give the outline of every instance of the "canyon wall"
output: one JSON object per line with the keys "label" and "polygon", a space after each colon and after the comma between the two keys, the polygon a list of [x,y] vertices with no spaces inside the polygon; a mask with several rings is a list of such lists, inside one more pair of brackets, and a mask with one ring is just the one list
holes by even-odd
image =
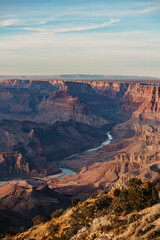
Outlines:
{"label": "canyon wall", "polygon": [[[127,138],[136,135],[138,143],[134,145],[143,157],[147,151],[149,157],[160,151],[159,145],[160,139],[158,126],[160,110],[159,104],[160,90],[158,85],[128,82],[90,81],[68,81],[56,80],[42,81],[20,80],[5,80],[0,83],[0,118],[5,120],[8,124],[3,132],[0,132],[1,140],[0,150],[4,148],[7,152],[17,151],[24,155],[23,151],[27,152],[26,156],[30,158],[34,158],[34,160],[29,168],[31,175],[45,173],[45,164],[47,169],[53,169],[49,163],[46,163],[50,157],[51,153],[55,152],[53,159],[60,159],[72,153],[75,153],[88,147],[96,145],[96,136],[99,143],[104,137],[104,133],[101,129],[95,130],[104,126],[105,131],[115,126],[113,130],[114,138]],[[9,129],[9,124],[14,118],[21,122],[25,120],[34,122],[34,126],[30,128],[27,134],[20,130],[19,123],[13,124],[15,127],[15,133]],[[52,132],[51,140],[58,136],[65,139],[62,143],[58,145],[58,150],[56,153],[57,143],[52,144],[50,139],[47,139],[47,145],[43,140]],[[134,154],[135,148],[128,148],[129,154]],[[76,140],[71,138],[71,130],[75,132]],[[59,129],[62,128],[64,132],[56,132],[54,125]],[[21,171],[25,174],[25,162]],[[45,123],[47,127],[41,126],[41,123]],[[1,125],[3,130],[4,123],[2,120]],[[93,141],[93,144],[87,143],[87,141]],[[91,134],[93,128],[95,134]],[[73,124],[79,123],[78,127]],[[32,170],[36,168],[37,173]],[[22,143],[22,138],[26,144]],[[59,121],[58,125],[55,121]],[[48,170],[46,173],[52,172]],[[69,136],[66,132],[69,131]],[[69,124],[68,128],[66,124]]]}

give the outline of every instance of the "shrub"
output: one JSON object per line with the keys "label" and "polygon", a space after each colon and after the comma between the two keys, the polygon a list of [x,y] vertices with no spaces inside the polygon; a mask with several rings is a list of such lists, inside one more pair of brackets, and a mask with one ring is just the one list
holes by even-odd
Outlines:
{"label": "shrub", "polygon": [[135,178],[131,178],[130,180],[129,178],[128,185],[130,187],[136,188],[142,184],[142,181],[139,179]]}
{"label": "shrub", "polygon": [[61,235],[60,239],[63,240],[68,240],[78,232],[76,231],[72,228],[69,228],[65,230]]}
{"label": "shrub", "polygon": [[51,236],[53,237],[48,239],[50,240],[62,240],[58,237],[54,236]]}
{"label": "shrub", "polygon": [[108,224],[109,225],[100,225],[97,229],[98,232],[101,231],[99,232],[106,233],[112,229],[112,226]]}
{"label": "shrub", "polygon": [[38,225],[42,223],[46,221],[45,220],[44,217],[43,217],[39,215],[35,217],[32,219],[32,221],[35,227],[35,225]]}
{"label": "shrub", "polygon": [[102,210],[109,207],[110,203],[111,203],[111,199],[109,197],[105,196],[98,198],[95,202],[95,203],[97,210]]}
{"label": "shrub", "polygon": [[63,213],[65,211],[62,209],[57,209],[56,211],[51,214],[51,219],[60,217]]}
{"label": "shrub", "polygon": [[123,233],[124,231],[124,227],[122,226],[120,226],[116,228],[115,227],[114,231],[113,231],[115,236],[119,236],[118,235]]}
{"label": "shrub", "polygon": [[80,201],[78,198],[73,198],[71,203],[71,207],[73,207],[77,205]]}
{"label": "shrub", "polygon": [[95,199],[97,197],[98,193],[96,190],[95,192],[90,195],[91,200],[92,199]]}
{"label": "shrub", "polygon": [[59,229],[59,224],[52,224],[48,227],[50,228],[48,229],[50,234],[52,235],[56,235],[54,234],[58,233]]}
{"label": "shrub", "polygon": [[112,193],[114,197],[118,197],[120,193],[120,190],[117,188],[116,187],[113,191],[113,193]]}
{"label": "shrub", "polygon": [[150,182],[148,182],[144,184],[142,184],[141,180],[135,178],[128,180],[128,188],[124,189],[122,189],[118,197],[113,199],[112,203],[112,207],[115,213],[115,214],[119,214],[123,212],[127,213],[126,214],[130,213],[134,210],[136,210],[138,211],[151,206],[158,200],[158,193],[155,187],[155,184]]}
{"label": "shrub", "polygon": [[91,206],[85,206],[77,207],[73,212],[71,215],[70,220],[70,227],[64,231],[62,235],[61,234],[61,239],[63,240],[67,240],[71,238],[73,236],[84,226],[88,226],[92,223],[91,222],[95,216],[95,206],[93,205],[89,205]]}

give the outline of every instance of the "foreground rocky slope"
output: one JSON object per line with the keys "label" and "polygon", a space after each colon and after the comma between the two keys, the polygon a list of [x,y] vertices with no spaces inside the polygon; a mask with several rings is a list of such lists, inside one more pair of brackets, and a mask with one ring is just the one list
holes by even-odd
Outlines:
{"label": "foreground rocky slope", "polygon": [[50,221],[44,222],[44,220],[39,217],[34,222],[34,226],[27,231],[15,236],[7,236],[3,239],[27,239],[25,240],[32,239],[38,240],[45,239],[47,240],[52,239],[60,240],[61,239],[67,240],[98,239],[114,240],[123,239],[130,240],[134,238],[147,240],[154,239],[159,239],[160,229],[160,204],[155,202],[158,200],[157,192],[153,183],[147,182],[142,184],[142,182],[136,179],[130,179],[127,185],[118,185],[115,187],[108,193],[104,191],[95,194],[82,203],[75,199],[72,203],[72,208],[70,208],[65,211],[57,211],[52,214]]}

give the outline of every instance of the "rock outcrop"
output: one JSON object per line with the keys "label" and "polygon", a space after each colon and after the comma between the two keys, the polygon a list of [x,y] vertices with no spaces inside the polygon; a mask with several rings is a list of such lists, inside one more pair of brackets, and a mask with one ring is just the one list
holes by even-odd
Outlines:
{"label": "rock outcrop", "polygon": [[59,208],[67,208],[70,203],[70,198],[64,195],[54,191],[54,190],[49,188],[45,183],[40,180],[28,179],[29,180],[13,181],[8,184],[4,182],[4,185],[0,187],[0,233],[4,232],[11,227],[19,228],[24,227],[24,228],[32,226],[32,219],[38,215],[43,215],[46,219],[50,216],[52,212]]}
{"label": "rock outcrop", "polygon": [[123,97],[123,96],[127,90],[129,85],[129,83],[114,82],[98,81],[93,81],[91,82],[90,83],[90,84],[92,87],[98,94],[106,96],[110,98],[119,98]]}
{"label": "rock outcrop", "polygon": [[[136,211],[132,210],[125,212],[126,213],[117,210],[122,208],[120,208],[120,198],[118,195],[121,190],[124,193],[123,189],[127,190],[127,186],[123,184],[120,188],[115,188],[118,190],[115,196],[116,191],[112,196],[109,192],[108,194],[104,191],[100,191],[95,194],[83,202],[79,202],[74,206],[69,208],[65,211],[53,216],[50,220],[45,222],[41,222],[27,230],[20,233],[14,236],[7,236],[2,239],[7,240],[19,240],[24,239],[28,240],[33,239],[38,240],[42,240],[44,239],[49,240],[52,238],[59,239],[82,240],[98,239],[117,240],[126,239],[130,240],[134,239],[140,239],[142,238],[146,240],[154,239],[159,240],[160,226],[159,227],[160,213],[160,203],[156,203],[156,201],[151,202],[150,205],[146,203],[146,199],[141,198],[137,199],[134,198],[131,200],[134,204],[133,209],[136,208],[140,201],[141,205]],[[122,201],[121,205],[126,209],[128,208],[123,206],[125,202],[127,205],[127,200],[123,200],[123,197],[121,197]],[[149,191],[149,199],[151,199],[151,195]],[[116,203],[118,203],[118,208],[116,209]],[[145,190],[144,185],[140,186]],[[130,187],[130,191],[133,191]],[[134,195],[140,195],[134,193]],[[154,189],[153,186],[151,191]],[[118,212],[118,214],[114,213]]]}
{"label": "rock outcrop", "polygon": [[25,177],[30,175],[29,163],[24,160],[26,159],[23,159],[22,154],[18,152],[12,152],[8,153],[0,153],[0,176],[1,178],[5,178],[6,176],[11,177],[16,177],[20,176],[21,177]]}

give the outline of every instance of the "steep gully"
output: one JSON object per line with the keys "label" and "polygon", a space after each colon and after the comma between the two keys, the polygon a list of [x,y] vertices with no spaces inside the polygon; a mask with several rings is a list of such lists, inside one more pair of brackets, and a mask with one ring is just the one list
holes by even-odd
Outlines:
{"label": "steep gully", "polygon": [[[79,153],[73,154],[68,157],[67,157],[63,160],[68,160],[81,155],[86,153],[95,151],[102,148],[107,145],[111,143],[109,142],[111,142],[113,138],[111,134],[109,133],[111,132],[107,132],[106,135],[107,135],[107,139],[102,143],[98,147],[89,149]],[[63,175],[58,178],[61,178],[65,176],[71,176],[75,174],[75,172],[70,169],[64,168],[60,168],[60,171],[61,169]]]}

